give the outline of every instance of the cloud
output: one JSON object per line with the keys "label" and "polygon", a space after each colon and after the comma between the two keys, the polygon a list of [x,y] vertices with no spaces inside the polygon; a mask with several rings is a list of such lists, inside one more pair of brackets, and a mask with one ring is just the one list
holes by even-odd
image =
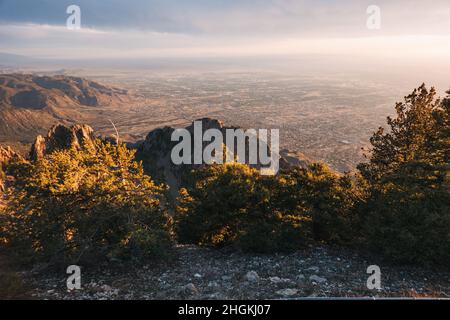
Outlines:
{"label": "cloud", "polygon": [[[230,35],[269,35],[334,36],[339,37],[364,35],[369,33],[364,24],[367,18],[366,8],[375,1],[363,0],[223,0],[110,0],[3,0],[0,4],[0,21],[7,23],[25,23],[63,25],[67,17],[65,10],[68,5],[75,3],[82,8],[82,22],[85,27],[101,29],[132,29],[168,33]],[[381,33],[388,34],[446,34],[450,28],[450,3],[446,0],[433,0],[432,5],[429,1],[415,0],[401,0],[397,1],[377,0],[376,4],[382,8],[383,27]]]}
{"label": "cloud", "polygon": [[325,38],[321,37],[307,38],[293,36],[287,37],[242,38],[238,37],[212,37],[208,35],[175,34],[150,31],[117,30],[101,31],[94,29],[85,28],[75,31],[62,26],[27,24],[5,25],[0,30],[0,51],[49,58],[72,59],[103,58],[139,58],[162,57],[212,57],[303,55],[311,54],[318,55],[351,55],[382,58],[404,57],[417,58],[435,58],[442,59],[450,56],[450,36],[390,36],[347,38]]}
{"label": "cloud", "polygon": [[[367,7],[373,0],[159,0],[76,0],[0,0],[0,51],[46,57],[99,57],[202,56],[260,55],[281,54],[341,54],[364,55],[402,55],[435,57],[449,55],[450,3],[446,0],[434,0],[432,5],[428,2],[416,0],[401,0],[397,1],[379,0],[375,1],[381,9],[381,30],[370,30],[366,29]],[[67,6],[75,3],[81,7],[82,30],[75,31],[65,28]]]}

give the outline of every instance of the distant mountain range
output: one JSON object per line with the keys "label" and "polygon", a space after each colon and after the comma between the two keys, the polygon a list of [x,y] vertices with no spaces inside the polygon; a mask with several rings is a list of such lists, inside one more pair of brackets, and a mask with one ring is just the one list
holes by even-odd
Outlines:
{"label": "distant mountain range", "polygon": [[105,86],[95,82],[81,78],[64,76],[41,76],[26,74],[5,74],[0,76],[0,142],[17,141],[24,143],[31,143],[38,134],[43,134],[52,126],[59,123],[66,124],[73,124],[84,120],[83,108],[105,106],[119,106],[132,100],[126,90]]}

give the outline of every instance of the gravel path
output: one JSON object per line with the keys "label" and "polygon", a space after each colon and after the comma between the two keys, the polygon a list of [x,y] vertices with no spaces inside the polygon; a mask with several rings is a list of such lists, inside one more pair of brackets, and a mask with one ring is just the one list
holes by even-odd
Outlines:
{"label": "gravel path", "polygon": [[[193,246],[177,246],[174,262],[164,265],[111,270],[105,267],[95,272],[82,268],[82,289],[69,292],[66,287],[66,277],[65,273],[44,276],[31,272],[23,273],[30,295],[33,299],[293,299],[305,297],[431,297],[450,298],[450,271],[431,271],[427,269],[389,266],[377,261],[370,261],[351,252],[325,247],[317,247],[291,254],[263,255],[253,255],[234,252],[226,249],[210,249]],[[381,290],[368,290],[366,283],[370,275],[366,273],[368,266],[376,264],[381,267]]]}

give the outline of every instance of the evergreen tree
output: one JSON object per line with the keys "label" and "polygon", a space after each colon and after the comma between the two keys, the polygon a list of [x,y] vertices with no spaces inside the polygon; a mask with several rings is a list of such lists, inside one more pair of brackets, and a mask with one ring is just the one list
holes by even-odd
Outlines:
{"label": "evergreen tree", "polygon": [[82,260],[87,263],[92,263],[106,259],[137,259],[156,258],[165,256],[170,248],[170,220],[164,207],[163,186],[156,185],[143,171],[141,164],[134,161],[134,151],[129,151],[124,144],[114,145],[97,140],[91,144],[87,144],[81,149],[73,149],[57,151],[36,162],[22,166],[15,171],[19,181],[10,190],[8,206],[0,216],[4,230],[3,238],[7,247],[19,255],[32,261],[44,261],[51,264],[59,264],[76,263]]}
{"label": "evergreen tree", "polygon": [[410,95],[405,97],[405,101],[396,105],[397,118],[388,118],[389,132],[385,132],[381,127],[370,140],[373,148],[369,163],[359,165],[359,169],[368,186],[368,199],[360,208],[367,240],[370,247],[391,259],[401,262],[445,263],[450,261],[450,229],[449,154],[450,147],[449,122],[450,111],[448,98],[443,100],[436,99],[435,89],[428,90],[423,84]]}

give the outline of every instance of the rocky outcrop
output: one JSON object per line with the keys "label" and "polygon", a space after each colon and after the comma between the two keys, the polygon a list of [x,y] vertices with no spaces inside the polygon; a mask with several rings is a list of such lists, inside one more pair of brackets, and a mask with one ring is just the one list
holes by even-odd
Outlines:
{"label": "rocky outcrop", "polygon": [[297,167],[306,168],[313,163],[313,161],[300,152],[293,152],[289,150],[285,149],[284,149],[280,151],[280,168],[285,169],[287,169],[291,167]]}
{"label": "rocky outcrop", "polygon": [[76,125],[69,127],[62,125],[56,125],[50,129],[46,137],[38,136],[32,146],[30,153],[30,160],[36,160],[41,158],[48,154],[58,150],[74,148],[79,148],[85,144],[91,142],[94,138],[94,133],[92,128],[87,125]]}
{"label": "rocky outcrop", "polygon": [[[169,185],[173,196],[177,196],[178,189],[185,181],[190,171],[204,165],[192,164],[175,165],[172,161],[171,157],[172,149],[180,142],[172,141],[171,137],[176,128],[168,127],[154,129],[147,136],[145,140],[132,144],[127,145],[130,149],[136,149],[136,156],[137,160],[142,161],[146,173],[156,179]],[[87,125],[75,125],[70,127],[62,125],[58,125],[51,128],[46,137],[39,135],[35,140],[32,146],[30,154],[30,159],[35,160],[39,159],[52,152],[57,150],[73,148],[80,148],[84,143],[88,143],[94,139],[94,133],[92,128]],[[282,150],[279,155],[280,165],[281,170],[294,166],[306,167],[312,162],[300,153],[289,152],[288,150]],[[220,131],[226,141],[226,129],[239,129],[235,127],[227,127],[219,120],[208,118],[196,120],[201,123],[203,133],[209,129],[216,129]],[[191,125],[185,128],[194,138],[194,121]],[[210,142],[203,142],[203,148],[210,144]],[[256,168],[262,167],[257,164],[250,164]],[[194,139],[191,139],[192,149],[193,150]],[[191,163],[194,163],[192,154]],[[247,153],[246,159],[249,158]]]}
{"label": "rocky outcrop", "polygon": [[[175,128],[169,127],[165,127],[153,130],[149,133],[144,141],[139,142],[134,146],[137,150],[136,156],[138,160],[142,161],[144,168],[148,174],[157,179],[164,182],[170,186],[171,196],[176,197],[180,186],[182,185],[189,172],[193,169],[201,167],[201,165],[176,165],[172,163],[171,154],[173,147],[179,143],[170,140]],[[204,118],[195,121],[200,121],[202,125],[202,133],[209,129],[216,129],[221,131],[225,137],[225,130],[227,129],[221,121],[209,118]],[[185,128],[189,131],[192,138],[194,135],[194,121],[191,125]],[[193,138],[191,140],[193,149]],[[203,148],[208,144],[204,143]]]}
{"label": "rocky outcrop", "polygon": [[[192,164],[188,165],[174,165],[171,159],[171,152],[173,147],[179,143],[171,141],[171,136],[175,129],[171,127],[164,127],[152,131],[147,135],[146,139],[131,146],[137,149],[137,159],[143,162],[146,172],[155,178],[165,182],[170,186],[174,196],[176,196],[177,190],[183,183],[188,172],[201,166]],[[282,150],[279,155],[280,165],[280,169],[285,169],[295,166],[306,167],[311,163],[307,157],[298,152],[291,152],[287,150]],[[236,127],[227,127],[221,121],[210,118],[195,120],[202,123],[202,134],[209,129],[216,129],[221,131],[225,141],[226,139],[226,129],[239,129]],[[194,135],[194,122],[184,129],[190,132],[192,138]],[[203,142],[204,149],[210,142]],[[260,164],[252,165],[253,167],[260,168]],[[193,139],[191,139],[192,149],[193,151]],[[249,158],[247,152],[246,159]],[[248,140],[246,142],[248,148]]]}
{"label": "rocky outcrop", "polygon": [[7,166],[11,161],[22,160],[23,160],[22,156],[21,156],[8,146],[4,147],[0,145],[0,192],[3,192],[5,188],[5,182],[9,179],[7,170]]}
{"label": "rocky outcrop", "polygon": [[4,146],[0,146],[0,165],[2,165],[10,161],[15,158],[20,158],[20,154],[19,156],[11,147],[7,146],[3,147]]}

